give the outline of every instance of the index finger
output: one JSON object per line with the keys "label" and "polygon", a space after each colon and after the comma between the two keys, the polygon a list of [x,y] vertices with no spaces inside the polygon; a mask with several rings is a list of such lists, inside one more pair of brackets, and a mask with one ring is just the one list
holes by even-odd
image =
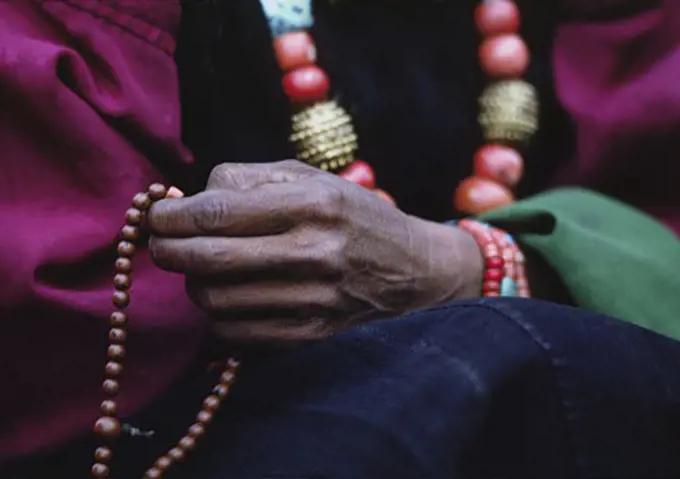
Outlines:
{"label": "index finger", "polygon": [[283,233],[291,229],[301,221],[309,209],[308,193],[302,185],[295,183],[274,183],[247,190],[215,189],[205,191],[190,197],[165,199],[159,201],[152,206],[147,215],[147,224],[154,235],[169,237],[216,236],[263,236]]}
{"label": "index finger", "polygon": [[228,189],[245,190],[271,183],[293,182],[320,173],[318,170],[296,160],[287,160],[273,163],[223,163],[215,166],[211,172],[207,183],[206,190],[223,188]]}

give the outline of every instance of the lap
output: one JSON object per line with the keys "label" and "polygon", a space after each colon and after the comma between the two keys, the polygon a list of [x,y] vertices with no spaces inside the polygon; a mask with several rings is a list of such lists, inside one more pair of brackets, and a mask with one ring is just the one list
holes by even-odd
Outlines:
{"label": "lap", "polygon": [[320,343],[252,365],[241,378],[235,394],[214,427],[210,439],[195,461],[201,478],[353,478],[552,477],[672,477],[680,473],[680,462],[674,452],[680,447],[677,403],[680,399],[680,381],[674,373],[680,365],[680,345],[636,327],[595,314],[533,301],[479,301],[452,304],[396,319],[367,324]]}
{"label": "lap", "polygon": [[[432,479],[513,477],[565,479],[577,477],[644,478],[678,477],[680,473],[678,405],[680,401],[680,343],[597,314],[536,301],[518,300],[474,300],[450,304],[398,318],[363,325],[319,343],[246,361],[231,395],[191,458],[167,478],[235,479],[350,478]],[[202,379],[171,394],[130,422],[158,431],[154,439],[126,438],[119,444],[117,477],[138,477],[137,466],[152,463],[153,449],[162,450],[179,435],[198,409],[198,397],[209,390],[209,381]],[[71,450],[72,464],[88,464],[90,448],[85,455]],[[19,479],[48,476],[39,472],[7,476]]]}

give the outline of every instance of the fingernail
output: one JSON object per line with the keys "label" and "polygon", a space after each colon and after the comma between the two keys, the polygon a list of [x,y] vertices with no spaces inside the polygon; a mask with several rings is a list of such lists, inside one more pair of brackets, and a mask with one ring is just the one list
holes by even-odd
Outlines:
{"label": "fingernail", "polygon": [[171,187],[170,187],[167,193],[167,197],[170,198],[180,198],[184,197],[184,193],[179,189],[173,186]]}

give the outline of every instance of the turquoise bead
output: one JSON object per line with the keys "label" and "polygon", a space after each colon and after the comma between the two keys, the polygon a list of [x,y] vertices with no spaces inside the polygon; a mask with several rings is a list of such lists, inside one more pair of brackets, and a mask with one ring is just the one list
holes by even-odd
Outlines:
{"label": "turquoise bead", "polygon": [[314,21],[312,10],[312,4],[311,0],[260,0],[262,7],[267,18],[272,35],[275,37],[292,32],[310,29],[313,25]]}
{"label": "turquoise bead", "polygon": [[502,280],[500,286],[500,297],[514,297],[518,296],[517,287],[516,282],[511,278],[506,276]]}

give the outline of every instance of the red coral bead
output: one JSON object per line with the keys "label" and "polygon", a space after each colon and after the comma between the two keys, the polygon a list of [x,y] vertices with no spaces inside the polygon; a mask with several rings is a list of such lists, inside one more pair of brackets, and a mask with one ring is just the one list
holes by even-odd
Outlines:
{"label": "red coral bead", "polygon": [[474,171],[476,176],[493,180],[510,187],[515,186],[521,179],[523,172],[523,162],[522,158],[518,152],[511,148],[499,145],[487,145],[480,148],[476,153],[474,159]]}
{"label": "red coral bead", "polygon": [[351,165],[338,175],[341,177],[363,187],[371,189],[375,187],[375,175],[371,166],[366,162],[359,160],[355,160]]}
{"label": "red coral bead", "polygon": [[288,71],[315,64],[316,58],[316,49],[312,37],[306,32],[295,32],[286,34],[280,36],[274,40],[274,51],[279,65],[284,71]]}
{"label": "red coral bead", "polygon": [[484,40],[480,46],[479,55],[481,66],[488,75],[495,78],[513,78],[520,77],[525,74],[529,64],[530,53],[527,46],[523,40],[517,35],[511,34],[492,37]]}
{"label": "red coral bead", "polygon": [[486,265],[487,269],[495,269],[499,270],[504,267],[504,260],[499,256],[491,256],[493,257],[488,257],[486,260]]}
{"label": "red coral bead", "polygon": [[330,81],[328,75],[321,68],[312,65],[296,69],[285,74],[282,81],[283,89],[286,94],[293,103],[307,104],[325,100],[328,94],[330,87]]}
{"label": "red coral bead", "polygon": [[504,275],[502,271],[499,269],[488,269],[485,273],[485,280],[488,281],[500,281],[502,280]]}
{"label": "red coral bead", "polygon": [[504,186],[488,179],[477,177],[467,177],[459,186],[456,190],[454,198],[454,206],[458,211],[474,215],[479,214],[511,204],[514,200],[512,193]]}
{"label": "red coral bead", "polygon": [[499,292],[501,288],[500,287],[500,283],[497,281],[485,281],[482,286],[482,290],[484,293],[493,292]]}
{"label": "red coral bead", "polygon": [[520,15],[519,10],[515,2],[508,0],[496,0],[492,1],[484,1],[475,9],[475,19],[476,25],[481,34],[485,36],[492,36],[511,33],[515,33],[519,30],[520,22]]}

